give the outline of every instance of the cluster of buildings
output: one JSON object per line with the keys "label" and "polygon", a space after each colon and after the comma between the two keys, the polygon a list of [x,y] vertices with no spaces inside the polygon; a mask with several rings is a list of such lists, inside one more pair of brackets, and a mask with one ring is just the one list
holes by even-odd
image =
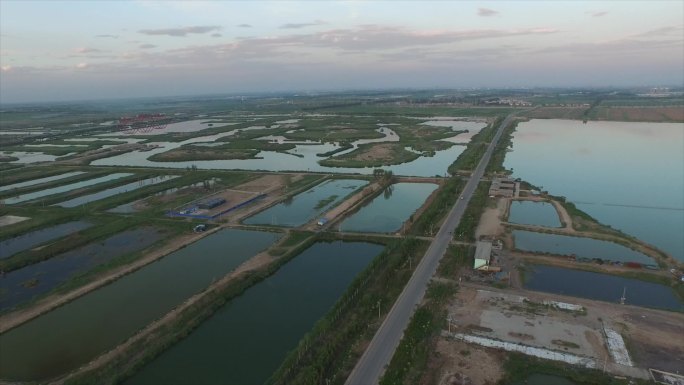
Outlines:
{"label": "cluster of buildings", "polygon": [[516,181],[510,178],[494,178],[490,187],[489,192],[489,197],[504,197],[511,198],[515,196],[517,191],[519,191],[519,182]]}

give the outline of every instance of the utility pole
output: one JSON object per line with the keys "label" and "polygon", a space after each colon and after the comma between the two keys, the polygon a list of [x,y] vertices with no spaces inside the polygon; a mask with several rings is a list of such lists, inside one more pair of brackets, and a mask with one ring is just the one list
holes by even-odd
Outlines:
{"label": "utility pole", "polygon": [[377,304],[378,312],[378,320],[380,320],[380,308],[381,300],[378,300]]}

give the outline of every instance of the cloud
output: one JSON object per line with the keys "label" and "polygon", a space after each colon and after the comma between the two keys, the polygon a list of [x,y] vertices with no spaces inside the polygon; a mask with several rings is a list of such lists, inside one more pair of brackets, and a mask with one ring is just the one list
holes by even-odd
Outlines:
{"label": "cloud", "polygon": [[499,13],[500,12],[491,9],[485,8],[478,8],[478,16],[484,17],[488,17],[498,15]]}
{"label": "cloud", "polygon": [[328,24],[324,21],[320,20],[315,20],[317,21],[306,23],[288,23],[284,24],[279,27],[281,29],[299,29],[308,27],[313,26],[323,25]]}
{"label": "cloud", "polygon": [[80,54],[91,53],[102,52],[101,50],[94,48],[84,47],[80,47],[82,48],[77,48],[75,51]]}
{"label": "cloud", "polygon": [[593,17],[601,17],[606,15],[609,13],[606,11],[590,11],[586,13]]}
{"label": "cloud", "polygon": [[203,34],[215,31],[218,31],[222,28],[219,26],[191,26],[189,27],[174,28],[158,29],[149,29],[139,30],[138,32],[143,34],[150,35],[164,35],[178,37],[183,37],[189,34]]}
{"label": "cloud", "polygon": [[252,28],[252,25],[248,24],[243,24],[245,23],[237,25],[237,27],[242,28]]}
{"label": "cloud", "polygon": [[141,49],[149,49],[156,48],[157,46],[153,44],[142,44],[138,47]]}
{"label": "cloud", "polygon": [[222,37],[222,34],[218,33],[215,33],[211,34],[211,37],[218,38],[218,37]]}
{"label": "cloud", "polygon": [[101,38],[109,38],[118,39],[119,37],[118,35],[106,34],[99,34],[101,35],[97,35],[94,37]]}
{"label": "cloud", "polygon": [[86,69],[88,66],[88,64],[84,62],[80,62],[82,63],[78,63],[76,66],[77,69]]}
{"label": "cloud", "polygon": [[12,66],[8,65],[3,65],[5,66],[1,66],[0,69],[3,72],[8,72],[12,70],[13,68]]}
{"label": "cloud", "polygon": [[646,38],[667,36],[676,37],[681,37],[684,31],[684,27],[680,26],[676,27],[677,26],[666,26],[660,28],[654,29],[639,33],[631,35],[630,37],[635,38],[641,38],[648,37]]}

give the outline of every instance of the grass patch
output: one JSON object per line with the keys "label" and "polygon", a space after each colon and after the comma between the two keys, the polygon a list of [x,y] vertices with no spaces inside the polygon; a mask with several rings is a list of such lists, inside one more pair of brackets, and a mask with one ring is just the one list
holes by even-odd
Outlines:
{"label": "grass patch", "polygon": [[454,239],[461,240],[472,241],[476,241],[476,229],[485,208],[487,207],[489,199],[488,193],[491,182],[480,182],[477,187],[462,217],[458,227],[454,231]]}
{"label": "grass patch", "polygon": [[408,221],[412,222],[410,233],[417,235],[425,235],[430,236],[437,232],[442,221],[457,200],[463,188],[464,182],[459,178],[453,177],[448,179],[444,185],[439,189],[432,203],[425,210],[421,216],[417,218],[410,217]]}

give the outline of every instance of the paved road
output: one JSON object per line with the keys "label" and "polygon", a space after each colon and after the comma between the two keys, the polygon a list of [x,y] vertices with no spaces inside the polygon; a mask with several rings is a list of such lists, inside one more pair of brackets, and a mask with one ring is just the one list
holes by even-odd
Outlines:
{"label": "paved road", "polygon": [[357,364],[346,381],[344,385],[376,385],[389,363],[416,308],[423,298],[428,284],[448,246],[452,238],[451,234],[458,225],[470,199],[484,173],[493,151],[504,129],[514,117],[512,113],[504,119],[475,170],[466,184],[462,194],[463,198],[458,200],[451,210],[429,248],[400,295]]}

